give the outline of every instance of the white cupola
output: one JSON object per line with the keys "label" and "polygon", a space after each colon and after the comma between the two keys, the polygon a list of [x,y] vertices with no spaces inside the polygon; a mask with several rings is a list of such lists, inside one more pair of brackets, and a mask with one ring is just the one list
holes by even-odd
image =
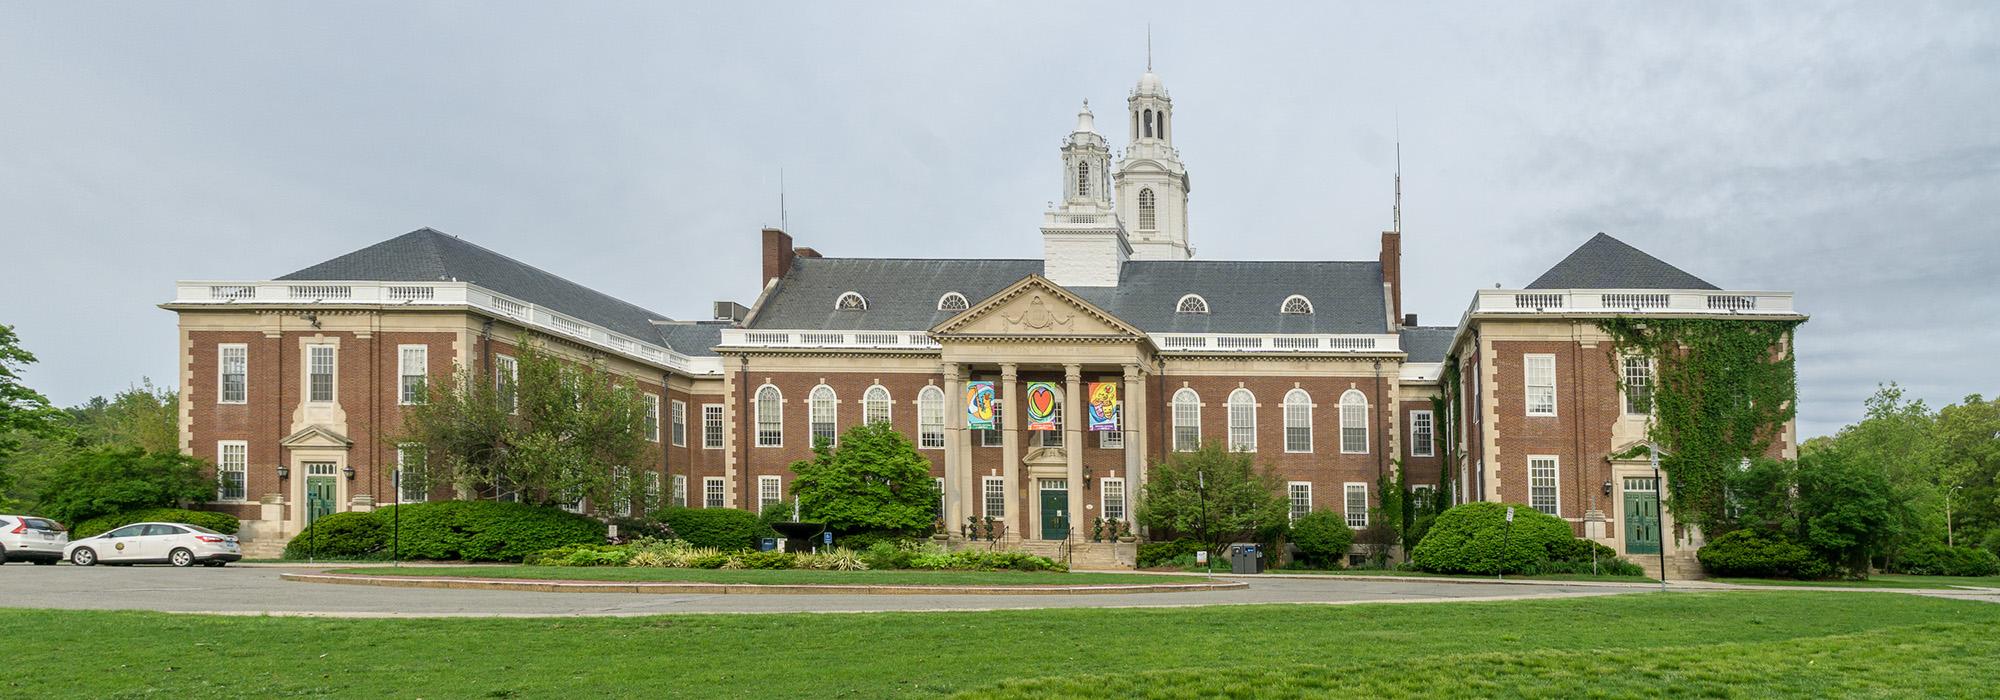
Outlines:
{"label": "white cupola", "polygon": [[1193,252],[1188,242],[1187,203],[1190,186],[1187,172],[1172,144],[1175,127],[1172,100],[1161,79],[1149,66],[1128,97],[1130,139],[1113,175],[1120,217],[1129,228],[1134,260],[1186,260]]}
{"label": "white cupola", "polygon": [[1117,286],[1121,265],[1132,256],[1132,250],[1113,205],[1112,190],[1111,156],[1106,139],[1096,131],[1093,116],[1086,100],[1073,130],[1064,141],[1061,150],[1063,169],[1063,191],[1045,214],[1042,232],[1044,239],[1044,275],[1062,286]]}

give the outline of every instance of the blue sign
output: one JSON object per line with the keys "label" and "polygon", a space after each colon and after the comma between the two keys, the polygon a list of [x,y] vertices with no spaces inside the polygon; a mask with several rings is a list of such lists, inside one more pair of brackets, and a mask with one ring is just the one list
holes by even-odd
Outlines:
{"label": "blue sign", "polygon": [[833,536],[831,532],[827,531],[822,533],[823,539],[823,544],[831,544]]}

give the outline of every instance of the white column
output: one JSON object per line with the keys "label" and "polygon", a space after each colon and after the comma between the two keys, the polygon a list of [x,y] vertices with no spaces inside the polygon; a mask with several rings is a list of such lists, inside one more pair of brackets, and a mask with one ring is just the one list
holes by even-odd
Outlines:
{"label": "white column", "polygon": [[1136,507],[1141,491],[1141,477],[1143,473],[1147,436],[1146,429],[1146,398],[1143,375],[1136,364],[1128,364],[1124,366],[1123,383],[1123,408],[1122,423],[1125,464],[1124,472],[1126,520],[1136,524]]}
{"label": "white column", "polygon": [[1027,536],[1024,532],[1027,521],[1020,506],[1020,469],[1021,457],[1020,432],[1022,406],[1017,400],[1017,365],[1013,363],[1001,363],[1001,381],[1003,452],[1004,510],[1006,526],[1006,539],[1017,540]]}
{"label": "white column", "polygon": [[967,516],[964,496],[969,472],[961,462],[967,452],[967,446],[963,441],[966,436],[966,417],[963,383],[957,363],[945,363],[943,367],[944,385],[945,437],[943,466],[944,478],[944,528],[947,533],[955,533]]}
{"label": "white column", "polygon": [[1065,364],[1064,442],[1067,472],[1067,501],[1069,533],[1068,540],[1081,541],[1088,527],[1083,509],[1084,489],[1082,458],[1084,447],[1082,426],[1088,422],[1088,410],[1081,386],[1080,364]]}

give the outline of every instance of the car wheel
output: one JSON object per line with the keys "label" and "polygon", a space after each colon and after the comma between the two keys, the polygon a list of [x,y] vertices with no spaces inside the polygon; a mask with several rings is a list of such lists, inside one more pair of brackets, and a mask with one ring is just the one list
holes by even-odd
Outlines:
{"label": "car wheel", "polygon": [[177,548],[172,551],[169,556],[169,563],[176,567],[188,567],[195,563],[191,551],[183,548]]}
{"label": "car wheel", "polygon": [[74,550],[71,555],[71,561],[74,565],[81,566],[93,566],[97,561],[97,557],[92,549],[86,547]]}

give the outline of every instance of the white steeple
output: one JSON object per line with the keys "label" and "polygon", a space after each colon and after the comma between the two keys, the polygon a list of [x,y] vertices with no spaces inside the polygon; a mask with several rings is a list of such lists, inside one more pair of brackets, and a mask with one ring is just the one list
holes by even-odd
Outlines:
{"label": "white steeple", "polygon": [[1132,256],[1132,247],[1113,207],[1111,161],[1107,140],[1095,130],[1093,117],[1086,100],[1074,128],[1061,147],[1063,166],[1063,191],[1045,215],[1042,230],[1045,248],[1044,273],[1051,281],[1064,286],[1117,286],[1121,264]]}
{"label": "white steeple", "polygon": [[1172,144],[1175,123],[1172,117],[1172,100],[1160,77],[1152,71],[1149,42],[1148,68],[1128,97],[1130,140],[1118,164],[1114,179],[1120,217],[1129,228],[1134,260],[1186,260],[1194,253],[1188,242],[1187,201],[1190,186],[1186,170]]}

